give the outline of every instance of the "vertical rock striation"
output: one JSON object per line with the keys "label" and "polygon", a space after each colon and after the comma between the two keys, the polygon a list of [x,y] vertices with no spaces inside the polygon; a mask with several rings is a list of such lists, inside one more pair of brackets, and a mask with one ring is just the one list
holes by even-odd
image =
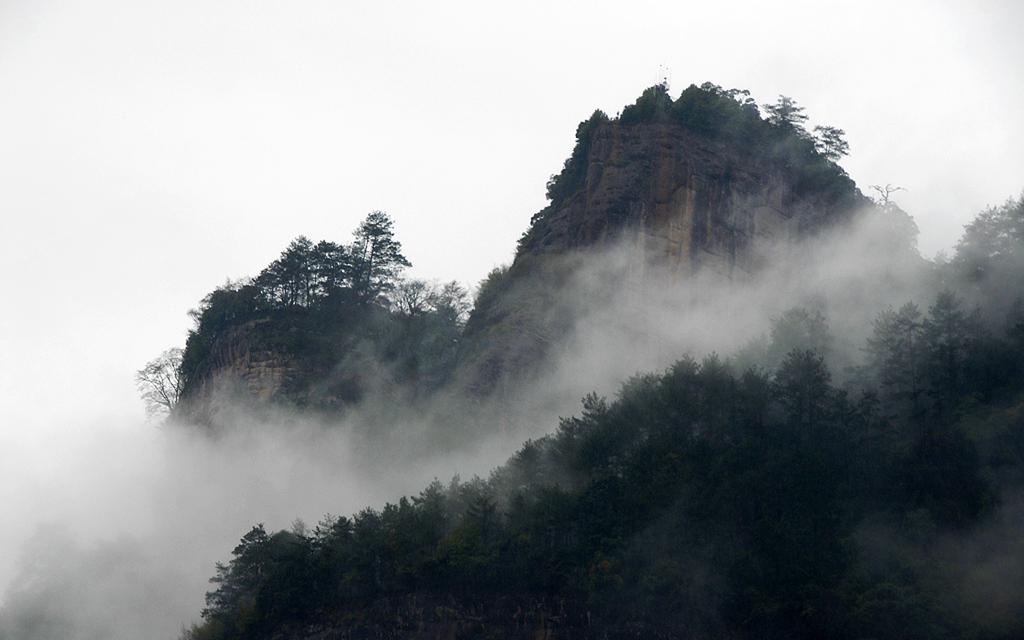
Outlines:
{"label": "vertical rock striation", "polygon": [[573,195],[542,213],[520,250],[520,254],[539,254],[605,247],[620,243],[633,248],[641,262],[685,275],[704,268],[729,276],[755,272],[765,255],[760,249],[776,241],[797,239],[820,227],[846,218],[867,201],[853,188],[843,194],[823,193],[801,188],[789,166],[766,153],[759,156],[732,145],[715,142],[674,121],[626,125],[611,120],[598,125],[591,135],[583,182]]}

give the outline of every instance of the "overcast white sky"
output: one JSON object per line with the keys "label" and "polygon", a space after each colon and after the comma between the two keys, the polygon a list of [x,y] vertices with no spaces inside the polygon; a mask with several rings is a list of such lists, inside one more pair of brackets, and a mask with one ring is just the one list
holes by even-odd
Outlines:
{"label": "overcast white sky", "polygon": [[1024,189],[1024,118],[1020,117],[1024,93],[1024,4],[1014,0],[958,2],[513,2],[163,2],[100,0],[83,2],[0,0],[0,287],[5,301],[0,318],[0,431],[0,449],[26,420],[58,426],[65,418],[142,411],[134,399],[132,372],[163,349],[184,343],[188,309],[225,278],[255,274],[295,235],[344,240],[365,213],[378,207],[393,214],[416,276],[477,282],[492,266],[506,261],[531,215],[544,205],[544,184],[572,149],[575,125],[597,107],[614,114],[669,67],[673,93],[703,80],[750,89],[762,103],[783,92],[805,105],[813,121],[845,128],[853,153],[842,163],[861,186],[890,182],[907,188],[898,201],[919,220],[925,253],[951,246],[969,216]]}

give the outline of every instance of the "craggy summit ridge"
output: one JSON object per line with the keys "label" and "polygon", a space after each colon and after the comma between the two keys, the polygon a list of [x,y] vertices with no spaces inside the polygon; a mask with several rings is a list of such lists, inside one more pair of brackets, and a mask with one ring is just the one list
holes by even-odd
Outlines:
{"label": "craggy summit ridge", "polygon": [[758,265],[757,240],[792,239],[849,216],[858,207],[868,204],[855,185],[788,113],[764,119],[746,93],[706,84],[690,87],[674,102],[663,85],[650,88],[614,121],[599,111],[577,128],[577,147],[563,169],[548,185],[549,206],[536,215],[520,246],[520,253],[535,254],[596,246],[624,240],[633,243],[645,262],[686,273],[705,266],[731,276],[735,270],[751,273]]}
{"label": "craggy summit ridge", "polygon": [[[704,272],[731,278],[747,278],[768,263],[774,250],[844,223],[872,204],[836,162],[846,151],[841,130],[821,126],[814,137],[803,128],[803,110],[787,97],[765,107],[766,119],[746,91],[729,90],[707,83],[689,87],[673,102],[664,84],[649,88],[614,120],[599,110],[578,126],[575,149],[560,173],[548,182],[549,205],[535,215],[520,241],[515,261],[507,271],[492,273],[482,287],[468,323],[458,373],[464,385],[488,395],[528,378],[572,329],[586,305],[617,288],[639,293],[667,272],[670,280]],[[587,257],[613,248],[618,274],[601,265],[602,277],[611,276],[599,289],[580,291],[579,276],[595,266]]]}
{"label": "craggy summit ridge", "polygon": [[[467,300],[428,290],[399,276],[405,257],[389,265],[375,265],[361,226],[355,244],[313,243],[301,237],[255,279],[218,289],[205,299],[184,354],[184,414],[196,422],[211,423],[223,397],[242,398],[247,404],[282,403],[332,412],[361,401],[369,391],[404,403],[434,396],[442,389],[479,396],[513,388],[570,334],[582,308],[566,301],[607,293],[573,291],[580,266],[575,257],[601,250],[625,248],[627,278],[616,278],[606,288],[638,287],[650,269],[683,276],[702,270],[733,278],[756,273],[775,243],[793,241],[843,222],[869,202],[835,161],[845,152],[841,131],[829,128],[814,137],[803,128],[803,111],[787,98],[765,108],[767,119],[746,92],[707,84],[687,88],[673,101],[665,85],[652,86],[613,120],[599,110],[578,126],[574,152],[548,184],[549,205],[533,217],[510,268],[493,272],[481,286],[466,323]],[[385,214],[376,214],[387,231],[377,239],[400,248]]]}

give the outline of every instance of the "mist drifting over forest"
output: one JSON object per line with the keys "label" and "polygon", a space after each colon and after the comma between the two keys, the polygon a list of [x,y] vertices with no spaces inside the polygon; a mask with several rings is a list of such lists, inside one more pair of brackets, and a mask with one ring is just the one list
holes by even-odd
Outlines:
{"label": "mist drifting over forest", "polygon": [[[571,257],[573,277],[558,288],[556,299],[580,320],[542,368],[543,376],[523,383],[511,399],[487,400],[442,394],[439,401],[379,408],[373,395],[337,420],[288,408],[251,412],[234,397],[225,398],[217,433],[189,424],[102,425],[85,438],[67,440],[54,453],[73,482],[50,494],[49,512],[20,550],[5,600],[2,630],[11,638],[76,637],[172,637],[195,617],[213,565],[256,515],[271,529],[311,526],[326,514],[347,514],[413,494],[436,478],[486,476],[523,442],[550,434],[561,417],[577,413],[579,398],[592,391],[615,397],[623,381],[638,373],[663,371],[685,354],[700,359],[715,354],[745,367],[775,368],[786,349],[777,343],[786,330],[803,332],[816,315],[830,336],[821,349],[837,383],[857,390],[867,360],[866,345],[878,314],[914,300],[924,309],[949,285],[949,266],[922,260],[913,249],[913,237],[895,237],[892,215],[875,210],[861,213],[854,221],[803,244],[766,247],[770,266],[754,275],[730,278],[710,272],[683,279],[672,273],[646,273],[641,283],[623,279],[633,255],[624,244]],[[970,534],[950,533],[942,543],[953,578],[977,590],[957,594],[956,608],[990,608],[992,595],[998,593],[997,616],[1020,605],[1011,582],[1012,567],[1021,567],[1020,547],[1012,536],[1020,495],[1012,494]],[[437,424],[433,417],[483,402],[465,414],[470,425]],[[864,523],[864,534],[880,545],[898,545],[883,526]],[[439,428],[460,433],[461,443],[430,448]],[[384,434],[360,427],[377,414],[395,421]],[[485,421],[501,418],[501,429],[489,428]],[[115,536],[99,524],[117,522]],[[964,546],[978,559],[964,561]]]}
{"label": "mist drifting over forest", "polygon": [[[842,637],[1013,638],[1024,628],[1022,363],[1024,359],[1024,168],[1010,143],[1023,132],[1010,109],[1024,94],[1015,70],[1017,6],[996,2],[979,11],[964,3],[900,8],[889,22],[865,19],[876,7],[836,7],[826,20],[806,17],[808,6],[613,10],[609,7],[524,8],[500,19],[478,8],[446,6],[430,17],[411,7],[392,21],[374,10],[316,6],[302,20],[285,8],[181,7],[172,13],[110,2],[125,27],[113,27],[77,4],[0,7],[0,75],[14,90],[5,114],[3,276],[12,303],[0,320],[0,502],[6,506],[0,558],[0,640],[400,637]],[[170,355],[173,393],[162,395],[136,373],[160,352]],[[613,56],[603,44],[568,80],[559,70],[596,40],[625,42]],[[968,100],[949,95],[949,79],[1000,77]],[[728,15],[739,15],[740,57],[721,50]],[[842,51],[824,51],[819,33],[830,24]],[[941,41],[943,64],[918,59]],[[379,37],[386,45],[378,56],[360,52]],[[518,59],[524,33],[537,43]],[[932,91],[929,108],[910,99]]]}

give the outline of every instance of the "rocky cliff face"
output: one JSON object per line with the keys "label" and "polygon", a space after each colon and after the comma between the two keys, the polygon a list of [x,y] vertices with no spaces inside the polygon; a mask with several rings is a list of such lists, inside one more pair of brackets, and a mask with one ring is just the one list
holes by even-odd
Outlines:
{"label": "rocky cliff face", "polygon": [[261,325],[271,322],[266,319],[250,321],[233,328],[220,337],[205,358],[204,366],[205,374],[188,389],[177,411],[178,415],[205,424],[214,422],[224,403],[236,398],[243,398],[258,405],[294,397],[298,381],[309,375],[309,365],[288,350],[268,348],[257,339]]}
{"label": "rocky cliff face", "polygon": [[711,140],[674,121],[626,125],[613,121],[599,124],[591,135],[582,184],[567,200],[544,211],[520,251],[523,255],[602,247],[621,242],[635,253],[640,262],[682,273],[708,268],[724,275],[755,272],[763,255],[758,249],[776,241],[797,239],[818,228],[847,218],[857,206],[867,203],[852,186],[840,193],[819,191],[807,187],[784,161]]}
{"label": "rocky cliff face", "polygon": [[[533,375],[549,350],[569,333],[585,306],[602,295],[603,291],[579,289],[581,271],[601,271],[602,286],[640,290],[678,280],[700,272],[720,275],[726,280],[752,278],[777,249],[848,221],[870,203],[840,167],[817,153],[809,136],[798,127],[768,123],[749,103],[742,103],[720,88],[690,87],[673,103],[664,87],[654,87],[615,120],[599,112],[578,126],[576,148],[561,172],[548,185],[549,206],[534,216],[510,269],[489,285],[499,292],[482,294],[469,324],[467,346],[462,373],[469,386],[487,393],[511,380]],[[609,264],[623,273],[609,276]]]}

